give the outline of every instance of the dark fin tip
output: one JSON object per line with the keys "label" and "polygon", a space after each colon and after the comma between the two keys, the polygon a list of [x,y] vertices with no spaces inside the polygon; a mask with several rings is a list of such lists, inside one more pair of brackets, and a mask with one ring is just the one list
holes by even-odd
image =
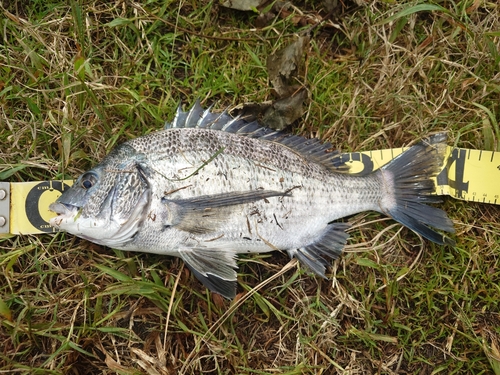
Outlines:
{"label": "dark fin tip", "polygon": [[186,265],[198,280],[207,288],[211,291],[231,300],[235,298],[237,286],[237,282],[233,280],[231,281],[220,278],[212,274],[208,274],[205,276],[196,270],[191,266],[187,262]]}
{"label": "dark fin tip", "polygon": [[455,241],[436,230],[454,233],[453,223],[442,209],[423,204],[435,202],[437,198],[430,195],[435,191],[435,183],[430,179],[439,173],[444,160],[444,153],[446,149],[446,134],[441,133],[432,136],[412,147],[394,159],[377,173],[383,180],[392,179],[386,186],[394,186],[391,192],[392,196],[388,201],[396,201],[388,207],[381,206],[381,211],[425,238],[438,244],[446,244],[454,246]]}
{"label": "dark fin tip", "polygon": [[327,228],[325,233],[319,241],[299,249],[290,252],[290,256],[295,256],[299,261],[317,275],[325,278],[325,269],[330,265],[324,258],[336,259],[340,256],[349,236],[346,231],[351,225],[347,223],[331,223]]}

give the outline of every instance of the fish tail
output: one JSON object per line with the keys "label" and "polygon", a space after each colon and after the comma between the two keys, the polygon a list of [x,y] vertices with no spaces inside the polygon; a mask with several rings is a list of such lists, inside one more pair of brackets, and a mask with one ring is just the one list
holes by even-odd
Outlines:
{"label": "fish tail", "polygon": [[454,233],[453,223],[444,211],[426,204],[440,202],[439,197],[430,194],[435,193],[436,187],[433,179],[439,172],[443,164],[446,147],[446,134],[441,133],[434,135],[412,147],[400,155],[376,172],[381,180],[386,193],[380,203],[380,211],[390,216],[397,221],[429,240],[439,244],[455,245],[455,241],[436,230]]}

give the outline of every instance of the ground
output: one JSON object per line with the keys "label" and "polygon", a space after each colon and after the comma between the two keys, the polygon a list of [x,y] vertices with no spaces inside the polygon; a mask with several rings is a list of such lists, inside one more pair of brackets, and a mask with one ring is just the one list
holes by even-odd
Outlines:
{"label": "ground", "polygon": [[[179,103],[189,106],[197,99],[217,110],[246,103],[260,103],[277,99],[266,69],[266,58],[303,35],[311,36],[293,83],[306,91],[305,112],[287,131],[328,141],[341,151],[358,151],[407,146],[436,131],[448,131],[450,144],[473,149],[499,151],[500,35],[500,6],[494,1],[442,1],[437,4],[409,1],[330,1],[331,8],[318,1],[301,1],[280,11],[270,5],[249,12],[223,8],[217,1],[28,1],[0,1],[0,179],[13,182],[74,178],[100,160],[118,143],[161,128],[165,120],[171,120]],[[381,215],[368,212],[348,219],[355,224],[344,256],[333,263],[326,280],[312,276],[281,252],[240,258],[238,297],[230,302],[208,292],[178,259],[146,254],[126,253],[99,246],[66,234],[22,235],[0,240],[0,372],[22,374],[438,374],[500,374],[500,325],[499,206],[443,198],[439,206],[448,212],[456,227],[456,247],[433,245]]]}

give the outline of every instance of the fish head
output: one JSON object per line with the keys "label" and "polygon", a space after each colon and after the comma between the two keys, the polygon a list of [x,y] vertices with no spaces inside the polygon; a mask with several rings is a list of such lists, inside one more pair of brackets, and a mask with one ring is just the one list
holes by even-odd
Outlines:
{"label": "fish head", "polygon": [[82,174],[69,189],[64,192],[56,201],[50,205],[49,209],[58,215],[49,221],[52,226],[96,243],[112,247],[119,248],[132,240],[141,227],[151,196],[151,192],[144,169],[141,165],[143,157],[125,143],[116,148],[96,167]]}

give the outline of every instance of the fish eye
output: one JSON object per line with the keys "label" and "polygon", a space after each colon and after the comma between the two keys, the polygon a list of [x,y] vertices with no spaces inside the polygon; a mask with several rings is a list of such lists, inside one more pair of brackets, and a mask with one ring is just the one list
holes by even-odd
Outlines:
{"label": "fish eye", "polygon": [[86,190],[90,189],[93,185],[94,186],[97,181],[97,176],[96,174],[92,172],[88,172],[83,175],[80,183],[82,188],[83,188]]}

